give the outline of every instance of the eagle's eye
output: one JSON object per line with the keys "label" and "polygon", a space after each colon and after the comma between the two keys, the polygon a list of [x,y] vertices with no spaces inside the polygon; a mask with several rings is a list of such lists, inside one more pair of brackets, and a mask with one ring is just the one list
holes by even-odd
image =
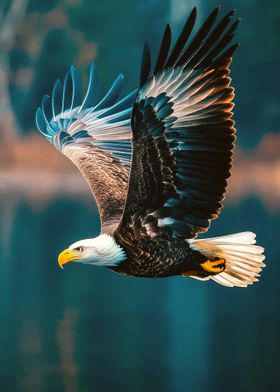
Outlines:
{"label": "eagle's eye", "polygon": [[80,246],[80,247],[75,248],[74,250],[80,253],[82,253],[84,249],[84,248]]}

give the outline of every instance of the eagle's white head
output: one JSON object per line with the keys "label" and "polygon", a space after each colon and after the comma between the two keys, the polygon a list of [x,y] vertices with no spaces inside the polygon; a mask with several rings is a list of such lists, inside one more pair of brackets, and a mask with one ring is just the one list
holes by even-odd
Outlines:
{"label": "eagle's white head", "polygon": [[126,259],[126,255],[123,249],[115,240],[112,236],[106,234],[102,234],[95,238],[82,240],[81,240],[69,246],[69,248],[60,253],[58,259],[59,265],[62,269],[64,264],[71,262],[77,262],[85,264],[90,264],[98,266],[116,266],[122,261]]}

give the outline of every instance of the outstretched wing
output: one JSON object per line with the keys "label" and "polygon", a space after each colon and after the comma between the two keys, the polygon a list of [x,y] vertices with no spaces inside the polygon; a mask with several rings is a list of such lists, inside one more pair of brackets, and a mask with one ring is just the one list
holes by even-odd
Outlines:
{"label": "outstretched wing", "polygon": [[84,97],[82,93],[82,83],[78,71],[72,66],[66,75],[63,84],[58,80],[55,84],[51,96],[44,96],[41,107],[36,111],[36,123],[39,130],[55,147],[69,158],[81,171],[89,185],[96,200],[100,214],[103,232],[110,232],[117,223],[123,212],[124,204],[127,193],[128,178],[131,160],[131,135],[130,122],[131,108],[135,95],[134,91],[122,99],[118,100],[123,82],[123,75],[118,76],[105,96],[100,101],[96,102],[98,80],[95,64],[90,64],[89,79],[87,90]]}
{"label": "outstretched wing", "polygon": [[188,43],[196,18],[196,8],[192,11],[183,29],[172,50],[170,50],[171,32],[169,25],[165,29],[158,58],[153,73],[150,72],[151,64],[149,47],[145,45],[143,54],[140,87],[133,107],[132,118],[133,142],[133,153],[130,182],[124,215],[116,233],[133,229],[135,233],[152,236],[169,235],[174,237],[193,238],[199,233],[207,231],[211,220],[217,217],[220,211],[230,173],[232,152],[234,146],[235,132],[232,114],[234,91],[230,86],[229,69],[232,55],[237,45],[229,46],[239,21],[232,21],[234,11],[230,12],[217,23],[218,7],[209,16],[192,40]]}

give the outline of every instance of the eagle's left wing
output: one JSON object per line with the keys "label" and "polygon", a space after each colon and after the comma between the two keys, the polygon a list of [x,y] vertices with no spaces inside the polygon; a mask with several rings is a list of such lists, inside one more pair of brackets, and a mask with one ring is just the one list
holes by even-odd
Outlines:
{"label": "eagle's left wing", "polygon": [[140,88],[132,110],[133,154],[130,181],[124,214],[116,235],[132,230],[136,234],[153,237],[165,235],[184,238],[194,238],[199,233],[207,231],[211,220],[217,217],[220,211],[230,173],[232,152],[234,146],[235,132],[232,114],[234,91],[230,85],[229,68],[232,55],[237,45],[229,46],[239,21],[232,20],[233,10],[216,23],[219,7],[209,15],[192,40],[188,43],[196,18],[196,8],[192,11],[174,47],[170,50],[171,32],[168,24],[165,30],[159,54],[154,71],[150,72],[151,64],[149,47],[145,46],[143,55]]}
{"label": "eagle's left wing", "polygon": [[126,196],[131,156],[131,135],[130,122],[131,106],[135,95],[134,91],[118,101],[123,81],[123,75],[118,76],[107,93],[102,100],[96,102],[98,80],[95,65],[91,63],[88,86],[85,96],[82,95],[82,83],[78,71],[72,66],[66,75],[63,84],[58,80],[54,86],[51,97],[47,96],[43,97],[42,106],[36,111],[36,123],[39,130],[55,147],[69,158],[80,170],[91,188],[99,209],[103,232],[110,232],[118,222],[123,210]]}

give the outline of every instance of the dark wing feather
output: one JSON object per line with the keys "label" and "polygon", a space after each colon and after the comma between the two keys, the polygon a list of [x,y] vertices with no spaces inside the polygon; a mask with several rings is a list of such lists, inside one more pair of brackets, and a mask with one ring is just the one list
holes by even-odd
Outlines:
{"label": "dark wing feather", "polygon": [[[232,55],[237,45],[229,46],[239,21],[232,21],[233,10],[216,23],[220,8],[216,8],[207,19],[192,40],[187,45],[196,17],[196,11],[193,10],[173,48],[168,55],[162,45],[153,75],[141,85],[133,107],[132,118],[133,142],[133,156],[129,188],[124,215],[116,234],[132,229],[140,235],[159,236],[170,235],[174,237],[193,238],[199,233],[207,231],[211,220],[216,218],[220,212],[227,185],[227,179],[230,175],[232,152],[234,146],[235,132],[232,114],[234,91],[230,85],[229,70]],[[169,29],[166,29],[163,40],[169,49]],[[149,73],[146,65],[142,84]],[[144,64],[148,63],[147,49]]]}
{"label": "dark wing feather", "polygon": [[191,58],[201,46],[202,45],[204,41],[203,41],[213,26],[219,13],[220,7],[215,8],[213,11],[206,20],[193,39],[176,63],[176,66],[185,65],[186,67],[187,60]]}
{"label": "dark wing feather", "polygon": [[157,61],[154,72],[156,73],[160,71],[164,65],[169,52],[170,47],[171,43],[171,31],[170,26],[168,23],[164,32],[160,49]]}
{"label": "dark wing feather", "polygon": [[173,66],[175,62],[178,58],[181,52],[185,46],[193,29],[196,19],[197,15],[197,11],[195,6],[191,13],[184,26],[170,55],[166,64],[166,68]]}

